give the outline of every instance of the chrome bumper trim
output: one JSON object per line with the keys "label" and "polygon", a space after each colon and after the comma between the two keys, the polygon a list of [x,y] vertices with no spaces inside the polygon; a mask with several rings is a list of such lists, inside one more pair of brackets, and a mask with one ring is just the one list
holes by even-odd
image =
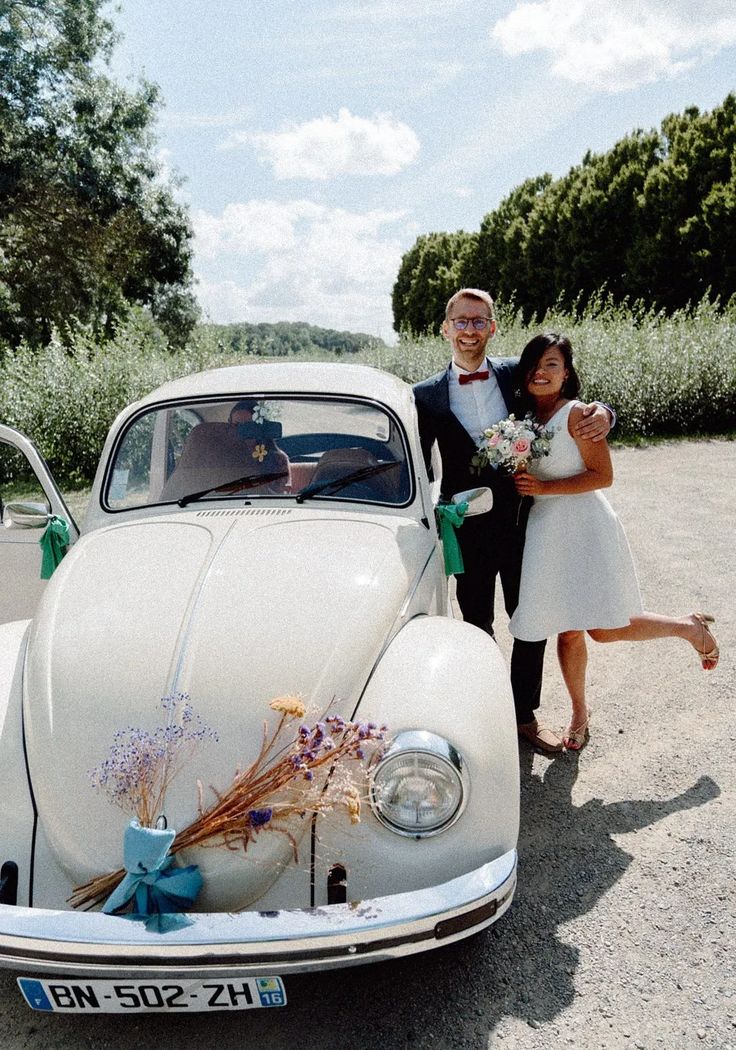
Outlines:
{"label": "chrome bumper trim", "polygon": [[142,924],[95,912],[56,911],[0,905],[0,966],[20,972],[92,977],[168,978],[246,976],[298,973],[388,959],[417,952],[469,936],[494,922],[510,906],[516,883],[517,856],[515,849],[480,868],[435,887],[352,903],[278,912],[192,913],[193,925],[170,933],[149,933]]}

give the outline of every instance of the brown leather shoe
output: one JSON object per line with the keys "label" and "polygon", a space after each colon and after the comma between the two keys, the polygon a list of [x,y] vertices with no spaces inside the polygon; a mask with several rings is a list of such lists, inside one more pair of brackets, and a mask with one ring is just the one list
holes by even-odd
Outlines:
{"label": "brown leather shoe", "polygon": [[519,737],[526,740],[541,751],[548,753],[557,753],[563,751],[563,741],[552,731],[535,720],[529,723],[517,724],[517,730]]}

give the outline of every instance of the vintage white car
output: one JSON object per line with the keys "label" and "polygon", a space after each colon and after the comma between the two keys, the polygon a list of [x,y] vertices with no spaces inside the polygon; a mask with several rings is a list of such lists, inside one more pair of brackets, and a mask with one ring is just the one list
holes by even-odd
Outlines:
{"label": "vintage white car", "polygon": [[[4,499],[0,540],[0,966],[13,969],[31,1007],[62,1012],[229,1009],[285,1003],[284,975],[391,958],[450,943],[485,928],[507,910],[514,894],[519,807],[518,753],[512,700],[504,662],[489,636],[452,616],[431,489],[422,459],[411,387],[391,375],[352,364],[260,363],[212,370],[170,382],[122,412],[110,430],[79,534],[41,457],[21,433],[0,425],[0,452],[35,481],[41,496]],[[368,772],[360,824],[335,811],[296,820],[289,834],[261,833],[246,849],[199,848],[176,859],[198,864],[205,881],[185,927],[162,932],[98,909],[77,911],[68,903],[75,886],[121,867],[124,833],[131,817],[90,785],[89,772],[103,760],[116,731],[157,722],[160,699],[183,692],[219,737],[181,771],[165,798],[167,823],[179,829],[198,814],[197,785],[222,785],[257,756],[270,697],[299,695],[309,709],[388,724],[389,744]],[[69,520],[71,547],[46,584],[39,580],[40,535],[51,513]]]}

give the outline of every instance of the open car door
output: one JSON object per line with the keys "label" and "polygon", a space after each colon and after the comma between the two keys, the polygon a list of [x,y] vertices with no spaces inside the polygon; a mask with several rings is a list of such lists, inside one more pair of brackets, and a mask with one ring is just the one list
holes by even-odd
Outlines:
{"label": "open car door", "polygon": [[78,530],[42,456],[31,441],[13,428],[0,424],[0,561],[0,623],[32,617],[45,585],[41,577],[42,551],[39,542],[50,516],[57,515],[68,522],[70,544],[78,539]]}

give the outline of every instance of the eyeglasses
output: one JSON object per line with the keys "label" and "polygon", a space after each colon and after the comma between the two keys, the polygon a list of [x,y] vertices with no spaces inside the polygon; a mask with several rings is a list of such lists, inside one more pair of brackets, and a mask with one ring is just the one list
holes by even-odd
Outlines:
{"label": "eyeglasses", "polygon": [[492,323],[493,319],[488,317],[476,317],[471,319],[467,318],[455,318],[451,319],[453,325],[456,330],[465,331],[470,324],[475,331],[483,331]]}

